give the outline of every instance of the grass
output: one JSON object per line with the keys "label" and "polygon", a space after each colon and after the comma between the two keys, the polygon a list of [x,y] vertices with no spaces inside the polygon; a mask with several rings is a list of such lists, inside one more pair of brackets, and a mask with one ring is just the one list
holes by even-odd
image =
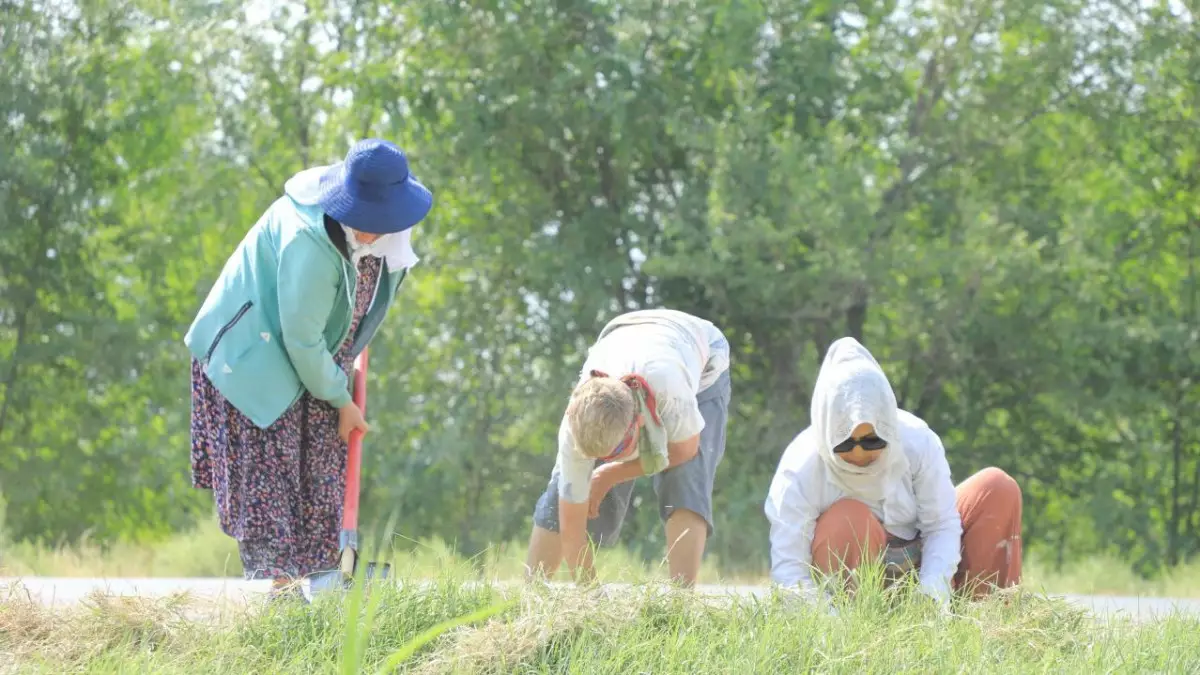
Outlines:
{"label": "grass", "polygon": [[1175,617],[1149,624],[1095,621],[1058,600],[1021,591],[1006,592],[980,602],[957,601],[946,614],[904,588],[885,592],[869,582],[855,597],[841,595],[829,606],[773,597],[760,600],[716,600],[646,584],[618,590],[533,587],[508,591],[485,585],[464,586],[461,578],[448,571],[431,585],[377,585],[364,595],[361,586],[347,596],[322,596],[311,607],[254,605],[216,611],[207,621],[188,618],[197,608],[185,598],[117,600],[98,596],[82,607],[49,611],[16,595],[0,600],[0,673],[247,673],[371,673],[394,672],[429,673],[730,673],[821,672],[825,673],[1200,672],[1200,620]]}
{"label": "grass", "polygon": [[[0,546],[0,576],[125,577],[240,577],[241,569],[235,542],[209,522],[190,532],[181,533],[155,544],[117,544],[105,547],[85,542],[74,546],[53,548],[23,543]],[[1059,571],[1035,556],[1027,556],[1024,568],[1024,585],[1054,593],[1200,598],[1200,561],[1182,565],[1149,580],[1134,573],[1126,563],[1113,558],[1094,557],[1072,562]],[[500,544],[471,560],[463,557],[442,541],[425,541],[392,554],[398,572],[411,577],[435,578],[447,572],[466,578],[497,580],[520,579],[525,552],[524,542]],[[667,577],[662,564],[648,564],[621,549],[601,550],[597,566],[608,581],[662,581]],[[700,576],[705,583],[731,583],[760,584],[766,580],[763,573],[735,576],[722,575],[718,559],[708,558]]]}
{"label": "grass", "polygon": [[[206,523],[191,531],[175,535],[153,545],[120,543],[104,547],[90,543],[50,548],[28,543],[16,543],[5,548],[0,543],[0,576],[101,577],[210,577],[241,576],[242,570],[235,541],[221,532],[215,523]],[[451,546],[438,539],[418,543],[402,542],[404,549],[391,551],[387,557],[398,571],[412,577],[434,578],[449,572],[458,576],[480,579],[514,580],[522,578],[525,553],[525,544],[502,543],[494,546],[481,555],[470,559],[457,554]],[[666,565],[647,564],[621,548],[601,550],[596,562],[600,568],[617,574],[624,581],[666,580]],[[714,581],[720,575],[715,559],[705,562],[701,576]],[[757,583],[759,576],[725,580]]]}

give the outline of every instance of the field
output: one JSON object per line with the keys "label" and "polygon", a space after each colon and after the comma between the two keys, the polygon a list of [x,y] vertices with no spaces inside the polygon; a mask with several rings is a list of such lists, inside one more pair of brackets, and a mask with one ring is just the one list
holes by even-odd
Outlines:
{"label": "field", "polygon": [[[92,597],[80,606],[50,609],[29,602],[16,587],[0,600],[0,673],[69,672],[227,673],[490,672],[849,672],[1196,672],[1200,667],[1200,620],[1180,617],[1138,625],[1122,619],[1097,620],[1043,592],[1106,593],[1197,597],[1197,567],[1183,567],[1159,579],[1141,579],[1113,561],[1091,560],[1058,574],[1033,560],[1024,588],[981,602],[957,601],[949,613],[940,612],[906,589],[884,592],[868,582],[855,597],[839,596],[832,605],[815,605],[778,598],[721,600],[661,589],[662,570],[618,550],[602,552],[599,565],[605,580],[634,582],[626,590],[465,586],[463,581],[518,579],[523,546],[494,547],[487,555],[467,561],[437,542],[415,545],[392,559],[399,578],[435,581],[431,585],[385,586],[319,598],[311,607],[264,604],[214,606],[186,595],[163,599]],[[148,546],[45,548],[24,544],[7,547],[0,565],[0,575],[139,577],[152,576],[234,576],[240,574],[235,547],[213,526]],[[712,559],[706,563],[705,583],[761,583],[762,577],[721,578]]]}
{"label": "field", "polygon": [[1056,600],[1026,592],[1009,592],[981,602],[959,602],[946,614],[906,589],[888,593],[868,584],[854,598],[840,596],[830,605],[799,603],[776,597],[763,600],[716,600],[647,585],[624,590],[531,588],[509,594],[488,587],[464,588],[461,579],[447,572],[430,588],[383,586],[318,598],[313,606],[255,604],[238,608],[213,609],[210,620],[195,620],[197,606],[184,597],[154,601],[97,597],[72,609],[49,610],[22,600],[17,592],[0,603],[0,664],[0,672],[171,673],[353,673],[364,672],[475,673],[627,672],[684,673],[779,672],[885,673],[904,672],[1196,672],[1200,665],[1200,621],[1178,617],[1146,624],[1094,620]]}
{"label": "field", "polygon": [[[0,545],[0,576],[103,577],[209,577],[240,576],[241,570],[235,543],[212,524],[206,524],[153,545],[119,544],[104,548],[86,543],[71,547],[51,548],[26,544]],[[1073,593],[1095,595],[1136,595],[1181,598],[1200,598],[1200,562],[1182,565],[1154,578],[1142,578],[1120,560],[1095,557],[1071,562],[1058,571],[1034,555],[1027,557],[1024,569],[1025,586],[1050,593]],[[434,578],[448,571],[465,578],[509,580],[520,578],[525,552],[523,541],[491,547],[484,555],[469,560],[455,554],[450,546],[438,540],[410,544],[390,554],[398,573],[409,577]],[[644,563],[621,549],[601,551],[598,566],[607,581],[651,581],[665,579],[664,567]],[[705,583],[763,584],[767,579],[763,574],[729,576],[721,574],[718,559],[707,558],[700,578]]]}

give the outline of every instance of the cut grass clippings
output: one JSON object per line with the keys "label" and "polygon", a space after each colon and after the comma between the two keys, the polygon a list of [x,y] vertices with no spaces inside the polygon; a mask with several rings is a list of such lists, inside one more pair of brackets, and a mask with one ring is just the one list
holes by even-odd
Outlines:
{"label": "cut grass clippings", "polygon": [[1097,621],[1063,602],[1016,589],[979,602],[959,601],[946,613],[909,590],[879,591],[867,586],[854,597],[838,597],[831,606],[775,596],[761,599],[713,598],[651,585],[584,589],[536,586],[506,591],[447,577],[434,584],[376,585],[367,592],[319,597],[312,606],[258,603],[212,620],[195,620],[184,599],[118,601],[95,598],[88,606],[48,610],[15,593],[0,601],[0,663],[10,663],[11,672],[164,673],[379,673],[383,672],[442,673],[547,673],[570,672],[736,673],[819,672],[827,673],[1200,672],[1200,620],[1181,617],[1139,624],[1123,620]]}

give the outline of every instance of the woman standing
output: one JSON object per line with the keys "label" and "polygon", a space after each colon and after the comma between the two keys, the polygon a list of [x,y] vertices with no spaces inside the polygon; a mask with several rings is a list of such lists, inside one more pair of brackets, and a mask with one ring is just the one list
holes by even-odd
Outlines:
{"label": "woman standing", "polygon": [[1021,571],[1021,490],[1015,481],[999,468],[985,468],[955,487],[941,441],[923,420],[899,408],[889,382],[873,356],[853,338],[842,338],[831,344],[818,376],[811,403],[811,424],[785,449],[764,507],[770,524],[771,578],[777,585],[804,590],[814,589],[810,568],[827,575],[854,569],[866,559],[884,559],[889,576],[914,573],[924,593],[945,603],[952,589],[978,596],[1019,583]]}
{"label": "woman standing", "polygon": [[368,431],[363,414],[351,400],[349,375],[354,359],[370,342],[393,302],[408,269],[417,262],[410,245],[410,229],[425,218],[432,206],[432,194],[410,174],[406,155],[388,140],[368,139],[355,144],[342,163],[300,171],[286,183],[284,191],[246,235],[226,263],[184,339],[192,356],[191,466],[194,487],[213,490],[222,531],[237,540],[246,578],[273,580],[272,597],[300,591],[290,583],[314,572],[336,568],[348,439],[352,430]]}

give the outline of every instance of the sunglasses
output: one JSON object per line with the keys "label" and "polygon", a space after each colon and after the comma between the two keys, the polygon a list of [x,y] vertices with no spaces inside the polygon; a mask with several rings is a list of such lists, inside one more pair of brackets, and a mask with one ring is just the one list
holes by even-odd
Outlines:
{"label": "sunglasses", "polygon": [[611,454],[605,457],[601,457],[599,461],[604,462],[610,461],[622,454],[625,450],[633,441],[634,435],[637,430],[637,418],[636,415],[633,421],[627,430],[626,434],[622,440]]}
{"label": "sunglasses", "polygon": [[857,446],[861,446],[864,451],[874,451],[881,450],[887,447],[887,441],[877,436],[869,436],[857,440],[852,438],[846,440],[840,443],[833,448],[833,452],[838,454],[851,452]]}

